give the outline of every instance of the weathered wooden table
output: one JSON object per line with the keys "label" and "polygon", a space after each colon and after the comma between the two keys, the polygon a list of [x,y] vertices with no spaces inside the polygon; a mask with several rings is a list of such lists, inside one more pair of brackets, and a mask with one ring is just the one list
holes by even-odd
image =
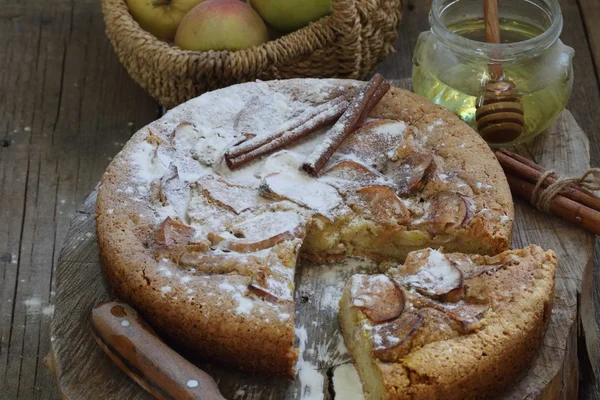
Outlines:
{"label": "weathered wooden table", "polygon": [[[49,329],[53,311],[54,268],[72,217],[78,207],[93,189],[111,158],[134,131],[160,116],[160,107],[130,79],[118,62],[106,37],[98,0],[25,0],[16,1],[0,0],[0,179],[0,399],[59,398],[53,376],[41,363],[48,351],[50,340]],[[590,139],[592,166],[600,166],[600,34],[600,2],[596,0],[560,0],[565,21],[562,40],[575,49],[575,85],[569,108]],[[380,65],[379,71],[389,78],[410,77],[412,50],[418,34],[428,28],[427,15],[431,1],[409,0],[405,7],[405,16],[397,46],[398,52]],[[600,386],[584,373],[579,397],[586,399],[600,399]],[[597,242],[595,283],[596,305],[600,305],[599,246]]]}

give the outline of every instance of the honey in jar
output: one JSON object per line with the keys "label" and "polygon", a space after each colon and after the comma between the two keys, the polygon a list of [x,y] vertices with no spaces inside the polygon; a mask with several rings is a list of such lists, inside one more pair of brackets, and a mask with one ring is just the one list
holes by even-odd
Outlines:
{"label": "honey in jar", "polygon": [[489,63],[501,63],[504,73],[504,78],[515,83],[515,92],[523,106],[525,122],[522,135],[508,142],[496,141],[487,143],[494,147],[522,143],[530,140],[547,129],[564,109],[570,96],[573,82],[572,58],[575,51],[560,41],[559,36],[562,29],[562,16],[557,0],[504,0],[499,3],[500,44],[485,43],[485,30],[481,0],[434,0],[430,14],[431,31],[420,34],[413,57],[413,70],[412,74],[414,90],[456,114],[476,129],[475,114],[478,100],[485,84],[490,78],[488,67]]}

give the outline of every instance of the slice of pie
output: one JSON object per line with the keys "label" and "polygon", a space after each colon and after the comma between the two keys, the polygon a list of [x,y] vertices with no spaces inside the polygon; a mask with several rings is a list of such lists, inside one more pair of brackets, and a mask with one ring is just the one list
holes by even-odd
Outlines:
{"label": "slice of pie", "polygon": [[495,256],[466,255],[458,253],[444,254],[431,248],[410,253],[402,265],[383,264],[385,273],[378,275],[354,275],[346,285],[340,303],[340,322],[345,340],[361,379],[366,399],[463,399],[490,398],[511,384],[538,349],[551,316],[556,260],[554,253],[532,245],[520,250],[510,250]]}

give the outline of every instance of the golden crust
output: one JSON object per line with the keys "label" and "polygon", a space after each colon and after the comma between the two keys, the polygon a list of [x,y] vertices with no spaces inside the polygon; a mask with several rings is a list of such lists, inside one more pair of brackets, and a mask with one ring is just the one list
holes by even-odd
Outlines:
{"label": "golden crust", "polygon": [[[369,357],[380,378],[378,383],[370,384],[381,385],[386,399],[471,399],[490,398],[510,385],[532,358],[539,347],[550,319],[553,299],[556,258],[553,251],[545,251],[534,244],[523,249],[507,251],[497,256],[470,256],[474,263],[479,266],[491,265],[504,267],[475,277],[467,281],[466,296],[477,298],[487,298],[491,304],[479,328],[470,333],[455,335],[414,348],[406,355],[391,360],[381,361],[376,354]],[[356,340],[363,335],[350,332],[348,318],[355,318],[348,302],[342,304],[340,316],[345,338],[356,362],[360,346],[372,347],[371,339]],[[344,291],[347,297],[350,290],[349,282]]]}
{"label": "golden crust", "polygon": [[[491,191],[490,196],[493,201],[489,206],[506,213],[506,223],[491,221],[483,216],[475,219],[470,225],[466,236],[483,237],[490,245],[489,254],[496,254],[509,248],[512,235],[514,213],[512,197],[505,175],[492,150],[470,127],[451,112],[431,102],[422,96],[405,90],[394,88],[372,112],[371,116],[379,118],[401,119],[412,125],[419,131],[426,132],[426,145],[445,161],[450,171],[462,171],[464,177],[476,195],[481,191],[481,182],[492,187],[485,187]],[[452,249],[457,251],[470,252],[462,249]]]}
{"label": "golden crust", "polygon": [[[153,326],[173,344],[188,351],[190,355],[237,366],[243,369],[293,378],[297,352],[294,348],[294,302],[273,303],[259,298],[252,298],[253,304],[240,312],[245,303],[238,296],[248,294],[241,288],[249,285],[250,277],[242,274],[212,275],[182,267],[161,271],[161,260],[156,258],[155,246],[141,238],[140,231],[146,229],[151,232],[157,225],[157,213],[148,205],[150,193],[132,197],[130,178],[133,173],[130,157],[146,139],[149,132],[157,134],[160,143],[161,120],[136,133],[113,161],[103,177],[98,195],[96,217],[99,248],[106,275],[117,296],[131,304],[147,318]],[[474,239],[475,245],[463,244],[466,249],[488,254],[495,254],[508,248],[512,232],[513,209],[509,189],[500,167],[487,145],[475,132],[451,113],[412,93],[399,89],[392,89],[372,113],[370,117],[400,120],[413,125],[413,129],[427,132],[426,146],[450,166],[462,170],[471,190],[482,199],[482,207],[498,211],[493,217],[484,213],[474,216],[470,224],[457,234]],[[272,90],[301,91],[305,86],[302,80],[269,82]],[[352,250],[347,248],[339,253],[306,253],[302,256],[322,262],[340,258]],[[278,252],[278,257],[289,264],[293,274],[299,246]],[[184,108],[174,109],[172,118],[184,118]],[[353,86],[352,81],[329,81],[335,86]],[[481,184],[485,185],[485,193],[479,191]],[[376,259],[382,256],[372,253]],[[186,279],[186,285],[179,284]]]}
{"label": "golden crust", "polygon": [[[225,281],[223,275],[205,275],[203,280],[188,282],[185,290],[174,284],[172,279],[159,273],[153,253],[143,246],[135,233],[137,217],[143,219],[137,213],[143,213],[143,207],[132,206],[127,209],[132,215],[118,214],[119,201],[127,201],[117,193],[110,193],[115,187],[106,183],[120,180],[119,171],[109,170],[103,178],[103,189],[98,196],[96,221],[100,254],[105,273],[116,297],[136,307],[160,334],[177,348],[185,349],[190,356],[234,365],[243,369],[294,378],[293,366],[297,357],[297,350],[293,349],[295,327],[287,322],[259,325],[258,321],[263,318],[279,321],[280,313],[294,314],[293,304],[283,304],[277,307],[255,307],[254,314],[239,315],[230,311],[238,306],[224,292],[217,301],[212,294],[222,292],[218,286]],[[248,286],[248,277],[227,275],[227,284]],[[160,291],[166,286],[172,289],[166,294]],[[193,290],[193,300],[186,291]],[[262,308],[265,314],[258,314]],[[109,209],[116,211],[108,214]]]}

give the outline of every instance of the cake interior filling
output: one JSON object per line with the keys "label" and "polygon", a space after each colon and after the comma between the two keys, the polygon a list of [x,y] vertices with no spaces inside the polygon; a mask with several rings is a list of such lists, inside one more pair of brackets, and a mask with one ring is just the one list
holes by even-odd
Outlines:
{"label": "cake interior filling", "polygon": [[344,291],[340,303],[340,310],[345,310],[340,315],[340,324],[344,334],[346,345],[353,358],[353,363],[360,377],[364,396],[368,399],[380,399],[384,398],[384,387],[381,372],[377,367],[372,357],[372,343],[371,339],[361,328],[364,318],[359,314],[358,309],[352,306],[350,296],[348,291]]}

